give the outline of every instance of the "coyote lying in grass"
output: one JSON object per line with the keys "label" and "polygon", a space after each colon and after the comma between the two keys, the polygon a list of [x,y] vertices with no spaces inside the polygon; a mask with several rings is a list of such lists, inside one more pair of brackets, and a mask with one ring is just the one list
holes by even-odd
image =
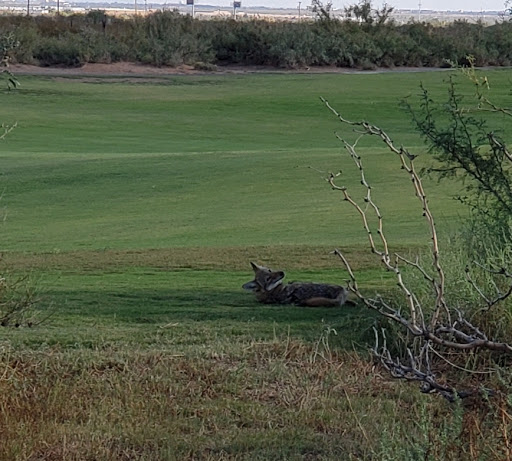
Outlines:
{"label": "coyote lying in grass", "polygon": [[294,304],[302,306],[317,307],[339,307],[346,303],[355,304],[351,301],[347,300],[348,292],[344,287],[336,285],[305,282],[290,282],[285,285],[281,284],[286,274],[282,271],[275,271],[263,266],[259,266],[253,262],[250,263],[255,273],[255,277],[252,281],[245,283],[242,287],[247,290],[254,292],[258,301],[267,304]]}

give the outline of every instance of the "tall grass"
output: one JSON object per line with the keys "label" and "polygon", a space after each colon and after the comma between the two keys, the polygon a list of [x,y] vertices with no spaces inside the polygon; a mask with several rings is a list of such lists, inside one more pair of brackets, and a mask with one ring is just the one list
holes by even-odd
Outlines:
{"label": "tall grass", "polygon": [[283,337],[268,341],[255,341],[244,345],[219,343],[213,348],[190,355],[171,347],[146,349],[109,346],[93,350],[64,350],[54,347],[31,351],[3,349],[0,363],[2,368],[0,426],[3,439],[0,455],[3,459],[30,459],[61,460],[105,459],[120,460],[145,459],[164,460],[187,459],[276,459],[418,460],[507,459],[511,449],[508,436],[511,422],[508,404],[503,401],[494,410],[484,404],[479,409],[465,411],[459,402],[453,408],[443,401],[426,399],[408,386],[382,377],[357,354],[330,350],[325,342],[318,347]]}

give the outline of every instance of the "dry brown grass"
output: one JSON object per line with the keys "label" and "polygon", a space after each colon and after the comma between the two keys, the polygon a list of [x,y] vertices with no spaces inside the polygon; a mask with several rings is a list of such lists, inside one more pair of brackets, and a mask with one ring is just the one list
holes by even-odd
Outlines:
{"label": "dry brown grass", "polygon": [[0,460],[82,460],[267,459],[405,460],[414,459],[488,459],[505,460],[510,454],[511,428],[510,403],[503,399],[466,409],[420,394],[415,386],[391,380],[358,354],[331,350],[328,337],[324,333],[314,345],[287,338],[243,344],[218,343],[218,347],[172,350],[168,347],[131,350],[125,347],[63,349],[58,347],[19,351],[3,347],[0,362]]}
{"label": "dry brown grass", "polygon": [[[41,269],[48,270],[82,269],[87,270],[107,270],[113,267],[159,267],[166,270],[185,269],[222,269],[250,271],[249,260],[263,261],[270,266],[299,270],[310,270],[340,267],[338,260],[330,253],[334,248],[323,246],[294,246],[285,246],[221,247],[144,249],[140,250],[71,251],[67,252],[37,253],[4,253],[1,258],[5,265],[13,270]],[[369,252],[356,248],[346,248],[343,252],[354,261],[353,266],[355,270],[378,267],[379,262]]]}
{"label": "dry brown grass", "polygon": [[454,408],[443,401],[420,395],[415,387],[383,377],[367,360],[354,353],[331,351],[326,336],[313,345],[290,339],[244,344],[221,344],[215,349],[176,352],[171,350],[131,350],[109,347],[94,350],[49,348],[32,351],[3,350],[0,365],[0,460],[85,460],[264,459],[475,459],[505,459],[510,453],[510,409],[506,402],[465,412],[462,426],[458,424]]}
{"label": "dry brown grass", "polygon": [[[368,455],[372,450],[360,429],[352,405],[367,412],[385,414],[384,407],[395,406],[393,399],[400,396],[401,386],[383,379],[372,371],[371,366],[355,354],[329,352],[290,340],[285,342],[253,343],[239,349],[237,353],[216,353],[204,351],[200,356],[174,354],[170,351],[146,350],[130,351],[119,349],[93,350],[63,350],[51,348],[35,351],[4,351],[0,365],[2,372],[0,383],[0,459],[40,460],[155,459],[233,459],[260,453],[262,457],[296,459],[308,455],[310,459],[334,458],[341,452],[357,457]],[[376,393],[384,388],[390,398],[375,400]],[[378,421],[363,417],[370,426],[367,430],[372,434]]]}

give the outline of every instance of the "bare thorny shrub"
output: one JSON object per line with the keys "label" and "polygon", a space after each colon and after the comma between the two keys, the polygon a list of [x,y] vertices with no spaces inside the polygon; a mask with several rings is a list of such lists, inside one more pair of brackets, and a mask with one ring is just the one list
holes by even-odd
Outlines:
{"label": "bare thorny shrub", "polygon": [[[511,314],[505,303],[512,293],[512,271],[509,267],[510,246],[500,244],[500,252],[491,252],[493,257],[480,253],[481,259],[471,260],[467,254],[455,259],[466,261],[458,273],[465,272],[467,297],[462,295],[448,279],[435,222],[422,181],[421,175],[415,164],[417,156],[402,146],[398,146],[384,130],[365,121],[352,121],[345,118],[322,97],[324,103],[343,125],[357,134],[356,142],[349,142],[341,134],[336,134],[359,171],[361,184],[366,192],[362,201],[358,201],[341,182],[341,173],[328,175],[327,180],[333,189],[341,192],[344,198],[359,214],[366,232],[371,252],[377,256],[385,269],[393,274],[396,280],[398,296],[367,295],[360,287],[349,262],[340,250],[334,252],[342,261],[349,273],[348,287],[365,306],[381,314],[389,322],[379,331],[375,328],[375,343],[373,353],[380,363],[393,377],[418,382],[423,393],[438,393],[451,402],[473,396],[480,396],[484,399],[495,398],[506,403],[499,408],[508,428],[512,423],[506,401],[509,393],[510,375],[506,368],[512,356],[512,345],[504,340],[510,330],[503,323],[511,324]],[[432,145],[444,136],[453,157],[445,156],[446,173],[462,169],[469,177],[468,192],[476,191],[470,204],[477,210],[480,203],[495,204],[491,211],[501,210],[512,203],[503,184],[509,177],[512,166],[512,156],[504,142],[491,131],[487,131],[488,151],[483,152],[471,141],[473,134],[467,128],[472,123],[483,132],[485,126],[468,119],[468,111],[457,105],[461,103],[451,82],[450,93],[452,125],[442,137],[429,106],[430,101],[428,93],[424,93],[423,119],[416,118],[420,131]],[[428,263],[425,258],[405,256],[392,251],[386,233],[382,214],[366,175],[358,143],[365,136],[376,137],[395,155],[404,174],[412,182],[412,192],[417,198],[428,226],[430,241]],[[469,70],[466,74],[476,86],[478,102],[476,109],[502,113],[510,117],[512,113],[493,104],[483,93],[487,81]],[[493,184],[487,163],[489,158],[499,166],[498,182]],[[439,144],[437,154],[442,158],[443,143]],[[468,151],[475,158],[467,160]],[[503,255],[500,262],[496,257],[497,253]]]}
{"label": "bare thorny shrub", "polygon": [[16,327],[25,326],[32,327],[46,320],[39,316],[39,312],[36,307],[39,300],[37,286],[28,274],[14,275],[7,272],[0,279],[0,327],[12,326]]}

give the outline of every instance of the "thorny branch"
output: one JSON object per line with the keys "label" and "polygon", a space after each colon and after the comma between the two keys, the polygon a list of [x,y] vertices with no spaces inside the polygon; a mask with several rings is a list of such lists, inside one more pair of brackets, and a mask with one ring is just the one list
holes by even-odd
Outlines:
{"label": "thorny branch", "polygon": [[[508,116],[512,116],[511,110],[497,105],[488,98],[483,92],[490,90],[490,86],[487,76],[480,77],[476,74],[475,65],[475,58],[472,56],[468,56],[469,66],[459,68],[462,72],[475,87],[475,93],[478,103],[477,110],[484,110],[502,113]],[[456,64],[454,67],[458,67]]]}
{"label": "thorny branch", "polygon": [[[428,351],[435,346],[461,351],[482,348],[512,355],[512,346],[507,343],[491,340],[481,330],[466,319],[460,311],[448,307],[445,296],[445,275],[441,264],[438,239],[434,220],[421,179],[414,165],[415,156],[403,147],[397,147],[386,133],[380,128],[365,121],[356,122],[345,119],[325,99],[321,98],[326,107],[345,125],[351,126],[360,136],[353,145],[336,133],[359,171],[361,182],[366,191],[364,208],[350,195],[346,187],[338,184],[339,174],[329,174],[326,180],[334,190],[342,191],[343,197],[360,215],[370,246],[371,251],[379,257],[384,267],[395,275],[399,287],[404,296],[407,307],[406,313],[401,312],[378,295],[373,299],[363,294],[359,289],[356,278],[347,259],[339,250],[333,250],[347,268],[350,278],[348,284],[349,288],[365,305],[404,327],[413,337],[422,338],[423,345],[419,354],[415,355],[408,348],[408,364],[404,364],[400,359],[392,357],[387,347],[384,335],[384,343],[380,348],[377,333],[375,347],[373,351],[384,367],[395,377],[422,382],[422,392],[436,392],[451,400],[472,395],[475,391],[459,391],[439,383],[431,369]],[[392,255],[384,232],[383,217],[372,196],[372,189],[366,178],[361,156],[355,151],[359,140],[364,135],[377,136],[399,159],[401,168],[407,173],[413,184],[414,192],[420,203],[430,231],[433,275],[420,265],[419,260],[411,261],[397,254]],[[405,283],[401,271],[401,263],[419,272],[431,286],[435,295],[435,303],[431,310],[425,309],[420,303],[417,296]],[[512,282],[509,290],[492,299],[485,296],[480,289],[479,293],[488,304],[488,308],[512,294]],[[378,240],[374,238],[369,221],[369,213],[376,218]],[[497,273],[512,279],[512,275],[501,268]]]}
{"label": "thorny branch", "polygon": [[439,383],[431,368],[429,353],[433,349],[426,341],[416,357],[411,350],[407,347],[407,363],[403,363],[398,357],[393,358],[387,347],[385,333],[384,329],[381,334],[383,338],[383,345],[379,348],[379,336],[377,331],[374,327],[375,339],[375,345],[373,349],[373,353],[383,366],[393,377],[410,381],[417,381],[421,383],[420,389],[422,393],[438,393],[451,402],[477,394],[491,395],[493,391],[489,389],[483,388],[460,391],[452,387],[445,385]]}
{"label": "thorny branch", "polygon": [[512,293],[512,273],[508,272],[505,268],[493,269],[482,266],[480,263],[476,262],[474,263],[483,270],[495,275],[499,275],[504,277],[510,280],[508,288],[505,292],[501,292],[495,284],[496,293],[495,297],[492,298],[485,294],[482,289],[478,286],[474,280],[472,279],[469,266],[466,266],[465,271],[467,280],[485,302],[487,306],[483,310],[489,310],[493,306],[504,300],[509,297]]}
{"label": "thorny branch", "polygon": [[0,134],[0,140],[2,140],[8,136],[12,130],[13,131],[17,126],[17,122],[12,125],[10,125],[2,124],[0,127],[2,132]]}
{"label": "thorny branch", "polygon": [[[438,321],[442,311],[446,316],[446,320],[450,322],[450,313],[446,305],[444,294],[445,276],[439,261],[439,245],[434,221],[420,177],[414,166],[414,160],[416,156],[412,154],[403,147],[397,148],[389,136],[380,128],[364,121],[354,122],[345,119],[322,97],[323,102],[334,115],[343,123],[361,129],[364,134],[379,137],[389,149],[399,157],[401,166],[409,175],[413,184],[416,197],[420,200],[423,210],[423,214],[426,219],[430,229],[432,244],[433,265],[438,277],[431,280],[436,296],[435,309],[430,326],[433,327]],[[397,275],[400,286],[408,294],[408,291],[403,284],[397,264],[391,266],[389,253],[378,253],[372,243],[374,241],[369,237],[373,252],[379,254],[387,269],[393,271]],[[350,200],[346,189],[335,184],[335,176],[331,175],[327,180],[334,189],[342,190],[345,198],[354,206],[355,202]],[[407,295],[413,328],[417,326],[414,304]],[[378,233],[385,242],[382,227],[382,217],[379,211],[375,212],[379,222]],[[355,150],[355,146],[350,146],[348,142],[342,140],[354,160],[354,156],[351,150]],[[362,162],[357,165],[362,171]],[[370,237],[371,232],[365,227]],[[363,212],[357,207],[359,214]],[[363,183],[369,191],[369,186]],[[367,222],[365,217],[362,221]]]}

